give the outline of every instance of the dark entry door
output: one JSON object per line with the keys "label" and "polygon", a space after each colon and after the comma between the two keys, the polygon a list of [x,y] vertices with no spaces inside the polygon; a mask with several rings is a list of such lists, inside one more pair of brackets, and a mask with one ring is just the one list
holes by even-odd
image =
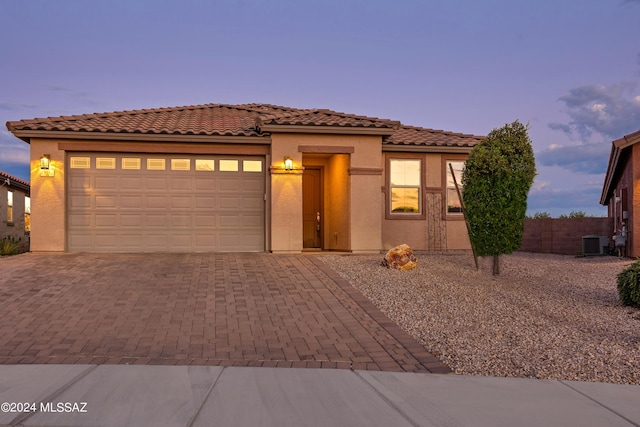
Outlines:
{"label": "dark entry door", "polygon": [[303,178],[303,248],[322,248],[322,195],[322,169],[318,168],[310,168],[308,167],[304,169]]}

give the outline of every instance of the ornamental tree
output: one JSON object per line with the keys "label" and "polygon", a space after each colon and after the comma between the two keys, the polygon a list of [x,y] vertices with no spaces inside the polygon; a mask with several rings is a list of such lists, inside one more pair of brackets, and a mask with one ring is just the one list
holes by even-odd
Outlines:
{"label": "ornamental tree", "polygon": [[528,127],[517,121],[491,131],[471,152],[466,162],[462,180],[464,188],[463,197],[469,228],[470,240],[478,256],[493,256],[493,275],[499,274],[499,255],[511,253],[520,248],[527,205],[527,197],[536,173],[535,160],[528,132]]}

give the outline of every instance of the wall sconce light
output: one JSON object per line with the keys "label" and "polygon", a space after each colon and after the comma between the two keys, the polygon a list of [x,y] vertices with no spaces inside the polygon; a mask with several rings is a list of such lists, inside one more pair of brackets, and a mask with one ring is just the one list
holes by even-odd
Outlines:
{"label": "wall sconce light", "polygon": [[48,154],[44,154],[40,159],[40,176],[54,176],[54,171],[51,165],[50,155]]}
{"label": "wall sconce light", "polygon": [[285,170],[289,171],[293,170],[293,161],[289,156],[285,157],[284,162]]}

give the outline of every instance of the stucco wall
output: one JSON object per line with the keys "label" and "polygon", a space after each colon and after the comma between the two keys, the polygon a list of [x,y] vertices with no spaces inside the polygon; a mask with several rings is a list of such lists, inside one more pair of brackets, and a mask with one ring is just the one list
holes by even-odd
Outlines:
{"label": "stucco wall", "polygon": [[445,162],[453,160],[465,160],[467,156],[463,154],[417,153],[407,153],[387,152],[384,156],[382,165],[385,169],[385,180],[389,180],[387,170],[389,158],[419,158],[423,160],[424,171],[423,206],[425,213],[425,219],[390,218],[388,214],[389,190],[385,181],[383,189],[383,203],[381,203],[382,237],[384,250],[406,242],[413,250],[433,251],[437,252],[449,250],[471,250],[465,223],[461,215],[447,215],[445,210],[446,178]]}
{"label": "stucco wall", "polygon": [[611,220],[611,229],[608,234],[612,235],[621,229],[623,224],[626,226],[627,234],[627,256],[635,257],[640,255],[640,235],[639,231],[635,230],[634,217],[634,212],[640,212],[640,185],[638,182],[640,172],[640,168],[636,165],[640,164],[640,150],[636,144],[622,151],[619,166],[619,173],[616,184],[608,203],[608,216]]}
{"label": "stucco wall", "polygon": [[[29,233],[25,231],[25,222],[24,218],[25,208],[25,198],[27,195],[23,190],[14,186],[1,185],[0,188],[0,239],[10,236],[16,239],[20,239],[18,246],[22,250],[29,250]],[[8,191],[13,192],[13,206],[12,210],[13,218],[13,222],[8,222]]]}
{"label": "stucco wall", "polygon": [[[325,215],[329,217],[325,224],[324,244],[326,249],[350,250],[360,252],[381,251],[381,219],[377,207],[381,202],[381,136],[315,134],[273,133],[271,149],[272,159],[271,170],[272,208],[271,212],[272,230],[272,252],[302,251],[302,184],[301,171],[304,154],[325,154],[327,159],[323,164],[325,168]],[[296,172],[282,172],[284,157],[292,158]],[[325,153],[320,153],[308,147],[321,147]],[[338,233],[338,240],[336,244],[335,233]]]}
{"label": "stucco wall", "polygon": [[[65,156],[63,151],[58,150],[58,141],[32,138],[30,143],[31,191],[31,251],[35,252],[42,251],[65,251]],[[55,172],[55,176],[40,177],[40,157],[45,154],[49,154],[51,159],[51,166]]]}

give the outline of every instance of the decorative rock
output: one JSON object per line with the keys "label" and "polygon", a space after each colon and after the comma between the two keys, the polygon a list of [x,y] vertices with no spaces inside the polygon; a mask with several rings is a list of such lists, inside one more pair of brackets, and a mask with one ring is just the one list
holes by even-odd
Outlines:
{"label": "decorative rock", "polygon": [[414,269],[417,265],[417,260],[410,247],[406,244],[402,244],[389,250],[385,255],[382,265],[390,269],[405,270]]}

